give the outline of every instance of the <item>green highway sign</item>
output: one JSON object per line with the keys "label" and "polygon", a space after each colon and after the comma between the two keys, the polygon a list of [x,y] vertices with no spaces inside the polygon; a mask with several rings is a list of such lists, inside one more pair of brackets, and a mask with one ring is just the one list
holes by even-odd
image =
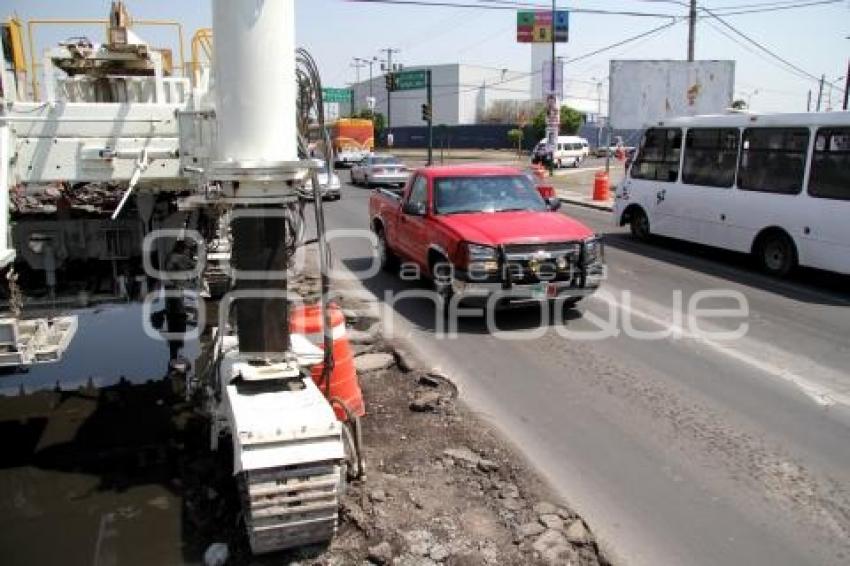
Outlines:
{"label": "green highway sign", "polygon": [[323,102],[328,103],[346,103],[351,101],[352,93],[350,89],[338,88],[323,88],[322,90]]}
{"label": "green highway sign", "polygon": [[425,69],[420,71],[408,71],[400,72],[395,74],[395,90],[400,91],[407,90],[424,89],[427,85],[427,72]]}

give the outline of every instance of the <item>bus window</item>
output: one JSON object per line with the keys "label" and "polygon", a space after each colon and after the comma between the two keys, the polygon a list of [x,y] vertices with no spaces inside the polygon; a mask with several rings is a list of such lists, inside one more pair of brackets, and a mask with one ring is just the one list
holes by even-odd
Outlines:
{"label": "bus window", "polygon": [[638,157],[632,165],[631,178],[670,182],[675,182],[678,178],[682,136],[681,128],[653,128],[646,131],[642,140]]}
{"label": "bus window", "polygon": [[802,188],[810,130],[806,128],[749,128],[744,131],[738,175],[738,187],[744,190],[785,194],[798,194]]}
{"label": "bus window", "polygon": [[850,128],[827,128],[818,130],[815,140],[815,144],[808,190],[810,195],[816,197],[843,200],[850,200]]}
{"label": "bus window", "polygon": [[728,188],[733,187],[738,157],[739,130],[735,128],[712,129],[689,129],[686,134],[684,163],[682,175],[682,182],[686,184]]}

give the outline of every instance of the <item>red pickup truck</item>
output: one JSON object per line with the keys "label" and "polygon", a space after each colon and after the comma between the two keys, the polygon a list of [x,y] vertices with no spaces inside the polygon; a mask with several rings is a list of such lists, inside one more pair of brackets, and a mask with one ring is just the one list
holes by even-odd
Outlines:
{"label": "red pickup truck", "polygon": [[379,189],[371,194],[369,207],[371,228],[377,237],[379,261],[385,269],[401,261],[414,264],[433,281],[434,289],[448,305],[449,298],[492,300],[496,307],[556,298],[570,307],[597,288],[603,275],[603,246],[599,238],[585,225],[556,211],[561,202],[556,199],[544,199],[529,176],[516,168],[480,165],[466,166],[427,167],[415,171],[401,192]]}

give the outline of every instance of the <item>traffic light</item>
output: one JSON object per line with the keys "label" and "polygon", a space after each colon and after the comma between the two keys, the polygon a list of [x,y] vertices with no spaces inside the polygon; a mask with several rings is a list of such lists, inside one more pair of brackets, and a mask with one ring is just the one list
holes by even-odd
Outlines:
{"label": "traffic light", "polygon": [[432,116],[432,109],[430,105],[426,103],[427,104],[422,104],[421,108],[422,114],[422,120],[430,123]]}
{"label": "traffic light", "polygon": [[387,73],[385,77],[386,81],[386,88],[388,92],[396,91],[396,76],[392,73]]}

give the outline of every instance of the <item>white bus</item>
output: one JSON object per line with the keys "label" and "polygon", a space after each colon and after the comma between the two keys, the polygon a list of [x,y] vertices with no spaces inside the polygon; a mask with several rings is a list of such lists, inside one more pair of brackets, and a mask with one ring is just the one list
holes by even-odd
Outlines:
{"label": "white bus", "polygon": [[617,188],[614,209],[615,221],[621,226],[629,223],[633,236],[643,239],[656,234],[751,254],[765,272],[785,276],[799,264],[850,275],[850,112],[818,113],[758,115],[746,113],[671,119],[646,130],[624,181]]}

